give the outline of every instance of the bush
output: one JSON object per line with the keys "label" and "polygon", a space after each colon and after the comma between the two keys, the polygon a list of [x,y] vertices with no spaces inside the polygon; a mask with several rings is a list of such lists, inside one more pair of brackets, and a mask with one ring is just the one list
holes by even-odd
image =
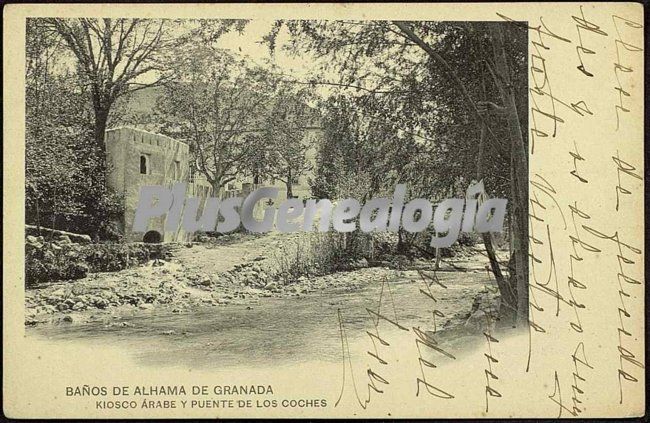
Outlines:
{"label": "bush", "polygon": [[54,280],[64,280],[79,279],[85,277],[89,270],[88,266],[83,262],[83,257],[77,248],[63,248],[53,243],[48,242],[41,245],[26,244],[25,268],[26,282],[27,285]]}
{"label": "bush", "polygon": [[366,256],[368,241],[371,235],[359,233],[345,233],[329,232],[327,233],[313,233],[308,236],[300,237],[296,243],[289,248],[285,247],[275,258],[277,270],[275,277],[287,284],[294,282],[301,276],[317,276],[324,275],[338,271],[351,269],[354,262]]}
{"label": "bush", "polygon": [[117,271],[143,264],[154,258],[167,258],[169,254],[169,244],[144,244],[138,243],[126,244],[114,243],[81,245],[77,244],[59,244],[55,242],[46,242],[40,236],[37,242],[26,242],[25,271],[25,280],[27,285],[58,280],[71,280],[83,278],[90,272],[106,272]]}
{"label": "bush", "polygon": [[130,244],[116,244],[93,244],[83,247],[85,261],[93,272],[107,272],[116,271],[146,263],[157,255],[159,259],[165,257],[161,255],[161,244],[142,244],[138,243]]}

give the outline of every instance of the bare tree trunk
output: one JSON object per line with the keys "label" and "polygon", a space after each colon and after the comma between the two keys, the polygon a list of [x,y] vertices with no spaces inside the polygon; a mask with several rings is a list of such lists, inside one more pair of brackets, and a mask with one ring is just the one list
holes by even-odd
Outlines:
{"label": "bare tree trunk", "polygon": [[40,211],[38,193],[34,195],[36,201],[35,202],[36,219],[38,235],[41,236]]}
{"label": "bare tree trunk", "polygon": [[285,183],[286,187],[286,198],[288,199],[292,199],[293,197],[292,187],[293,183],[293,179],[291,170],[290,168],[287,175],[287,179]]}
{"label": "bare tree trunk", "polygon": [[105,137],[105,133],[107,126],[109,112],[109,108],[96,108],[94,112],[95,118],[94,136],[96,144],[100,151],[101,155],[100,157],[104,157],[106,152]]}
{"label": "bare tree trunk", "polygon": [[527,280],[528,276],[527,221],[527,194],[528,176],[527,151],[525,147],[518,114],[516,107],[514,89],[511,83],[510,72],[504,45],[502,26],[491,22],[489,26],[493,45],[495,70],[503,83],[499,83],[503,106],[506,110],[506,117],[511,145],[511,164],[514,176],[511,187],[511,204],[513,252],[516,266],[517,298],[517,324],[526,324],[528,320],[528,308],[529,304]]}
{"label": "bare tree trunk", "polygon": [[286,183],[286,197],[287,199],[291,199],[294,198],[292,190],[292,184],[290,180]]}
{"label": "bare tree trunk", "polygon": [[217,198],[221,198],[221,185],[219,180],[210,180],[207,182],[209,182],[212,188],[212,196],[216,197]]}
{"label": "bare tree trunk", "polygon": [[[501,298],[499,314],[502,318],[514,321],[516,315],[515,311],[517,306],[517,300],[509,283],[504,277],[493,245],[492,233],[486,232],[481,234],[482,238],[490,264],[490,268],[495,278]],[[482,123],[480,135],[479,154],[477,158],[477,182],[483,178],[483,171],[484,145],[486,133],[485,128],[485,124]]]}
{"label": "bare tree trunk", "polygon": [[109,112],[109,108],[95,108],[95,118],[94,137],[98,152],[99,167],[97,176],[99,180],[99,184],[104,188],[106,184],[108,169],[105,139],[105,133],[107,126]]}
{"label": "bare tree trunk", "polygon": [[[481,234],[486,251],[489,260],[490,268],[495,278],[501,298],[499,314],[502,318],[515,321],[516,299],[508,282],[504,277],[494,248],[492,234],[488,232]],[[483,180],[483,165],[485,153],[486,124],[487,115],[481,124],[477,162],[477,181]],[[481,80],[481,85],[483,100],[487,100],[486,95],[485,81]]]}

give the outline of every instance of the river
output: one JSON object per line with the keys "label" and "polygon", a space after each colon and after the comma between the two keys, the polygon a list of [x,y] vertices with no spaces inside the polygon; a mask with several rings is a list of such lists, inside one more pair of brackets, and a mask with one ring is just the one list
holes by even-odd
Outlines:
{"label": "river", "polygon": [[[433,308],[446,315],[438,320],[438,328],[453,316],[464,316],[470,311],[474,297],[488,281],[484,273],[460,272],[438,272],[440,281],[447,288],[434,284],[430,287],[436,303],[420,291],[425,285],[415,272],[405,272],[387,286],[379,282],[367,284],[353,291],[340,288],[288,298],[262,298],[248,304],[199,307],[188,312],[174,313],[169,308],[161,307],[151,310],[137,310],[111,318],[113,323],[100,319],[81,324],[67,323],[38,326],[26,329],[28,335],[59,342],[73,341],[90,344],[97,348],[107,345],[125,348],[141,364],[155,366],[189,366],[195,368],[210,368],[246,365],[255,366],[291,364],[308,360],[333,362],[341,360],[342,347],[338,313],[340,309],[345,334],[354,351],[363,351],[373,346],[366,331],[373,329],[373,320],[367,309],[378,311],[379,297],[383,298],[380,313],[413,333],[411,328],[416,327],[426,330],[434,330]],[[481,337],[456,330],[442,332],[438,339],[442,347],[461,352],[471,344],[481,343]],[[378,326],[382,337],[391,338],[391,333],[406,332],[385,320],[381,320]],[[462,321],[456,318],[455,323],[462,325]]]}

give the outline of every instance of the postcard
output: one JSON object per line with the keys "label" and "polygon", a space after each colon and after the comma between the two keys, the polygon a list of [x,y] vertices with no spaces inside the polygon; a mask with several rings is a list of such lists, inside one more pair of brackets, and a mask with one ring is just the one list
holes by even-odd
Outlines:
{"label": "postcard", "polygon": [[538,3],[70,4],[9,4],[4,8],[3,411],[10,418],[536,418],[639,417],[645,414],[644,141],[644,11],[641,3]]}

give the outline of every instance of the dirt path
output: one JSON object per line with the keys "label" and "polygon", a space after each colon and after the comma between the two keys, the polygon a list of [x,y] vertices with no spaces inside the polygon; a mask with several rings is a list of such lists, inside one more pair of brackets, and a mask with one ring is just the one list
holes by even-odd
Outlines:
{"label": "dirt path", "polygon": [[174,251],[175,259],[184,266],[199,273],[212,274],[218,274],[232,270],[235,266],[256,261],[272,259],[280,246],[297,238],[299,234],[288,234],[276,232],[270,232],[265,234],[255,235],[242,235],[242,240],[225,243],[220,242],[195,244],[190,248],[181,246]]}

